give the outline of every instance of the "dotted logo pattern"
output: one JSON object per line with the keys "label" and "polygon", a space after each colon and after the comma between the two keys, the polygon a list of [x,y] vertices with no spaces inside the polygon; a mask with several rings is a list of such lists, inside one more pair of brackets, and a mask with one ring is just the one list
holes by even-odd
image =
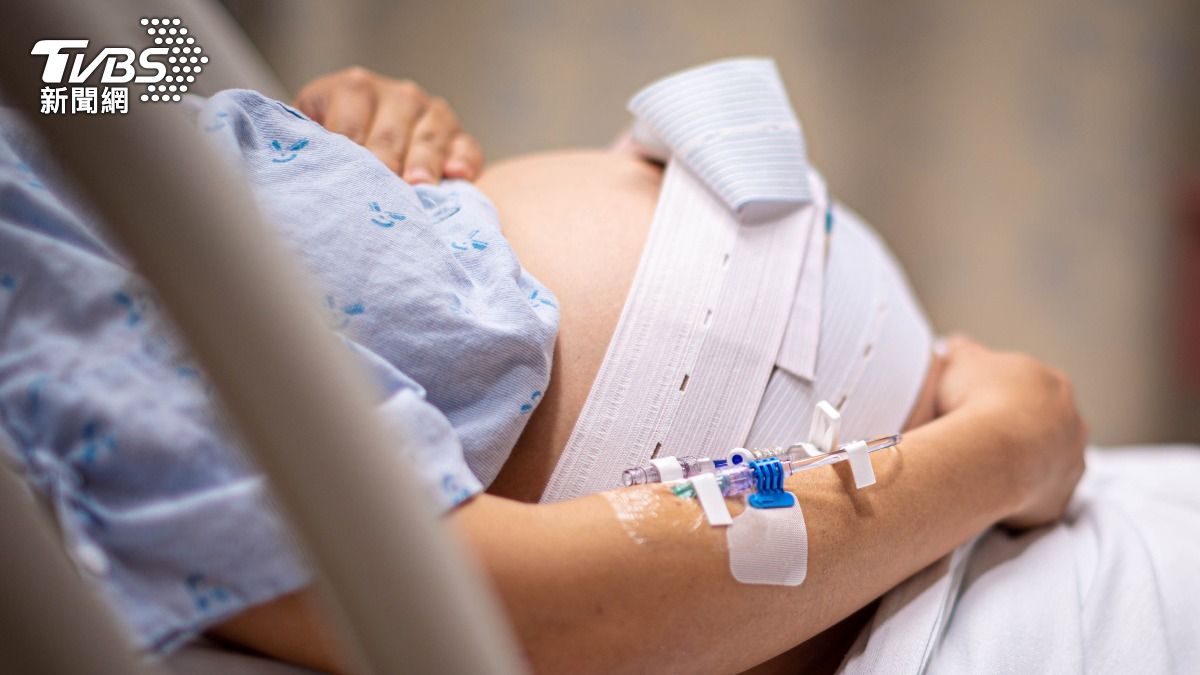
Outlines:
{"label": "dotted logo pattern", "polygon": [[161,83],[147,85],[145,93],[141,94],[140,100],[144,102],[178,102],[198,75],[209,61],[209,57],[203,53],[203,49],[178,17],[142,17],[140,22],[156,46],[162,46],[169,49],[169,54],[167,59],[169,72]]}

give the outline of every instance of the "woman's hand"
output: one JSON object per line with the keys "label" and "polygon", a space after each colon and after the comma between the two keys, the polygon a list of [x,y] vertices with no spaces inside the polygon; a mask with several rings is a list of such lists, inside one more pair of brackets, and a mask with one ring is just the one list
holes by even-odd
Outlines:
{"label": "woman's hand", "polygon": [[954,336],[949,339],[946,365],[938,388],[938,415],[958,410],[971,410],[1007,440],[1016,487],[1020,498],[1003,524],[1016,528],[1034,527],[1052,522],[1061,517],[1084,470],[1084,448],[1088,431],[1074,403],[1071,384],[1065,374],[1022,354],[992,351],[964,337]]}
{"label": "woman's hand", "polygon": [[310,118],[334,132],[342,134],[372,151],[384,164],[410,183],[433,183],[445,178],[475,179],[482,169],[483,155],[478,143],[460,128],[456,115],[444,99],[429,95],[412,81],[387,78],[360,67],[352,67],[316,79],[302,89],[294,104]]}

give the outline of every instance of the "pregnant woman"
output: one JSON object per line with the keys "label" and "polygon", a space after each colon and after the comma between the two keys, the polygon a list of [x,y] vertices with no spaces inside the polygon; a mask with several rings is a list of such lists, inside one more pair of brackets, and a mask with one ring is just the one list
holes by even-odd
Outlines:
{"label": "pregnant woman", "polygon": [[[576,151],[538,155],[497,164],[482,173],[476,184],[496,207],[503,232],[522,265],[555,294],[561,313],[549,384],[489,491],[457,507],[448,517],[486,566],[512,618],[525,651],[537,672],[726,672],[747,669],[807,641],[866,606],[896,584],[996,522],[1030,527],[1058,518],[1082,469],[1083,432],[1065,377],[1025,356],[994,353],[962,340],[952,342],[944,373],[935,365],[924,380],[898,387],[909,430],[899,453],[875,461],[882,489],[853,493],[839,472],[828,470],[795,475],[787,480],[804,510],[810,541],[808,579],[799,587],[747,586],[731,578],[722,530],[681,526],[694,520],[700,508],[657,487],[641,488],[657,505],[646,509],[648,544],[633,543],[603,496],[593,496],[556,504],[537,504],[586,400],[624,305],[654,216],[663,170],[629,152]],[[345,123],[321,114],[364,88],[385,102],[393,82],[353,70],[316,84],[300,95],[299,107],[337,130]],[[816,664],[837,667],[862,617],[772,665]],[[218,633],[263,648],[276,632],[278,613],[268,604],[222,626]],[[289,633],[272,653],[296,655],[295,646],[322,644]],[[863,225],[835,228],[853,238],[870,238]],[[862,314],[867,308],[826,302],[831,311]],[[304,661],[329,666],[327,655],[317,652]],[[350,137],[370,138],[364,120]],[[880,255],[870,247],[855,244],[854,252]],[[840,254],[841,240],[833,238],[830,256]]]}
{"label": "pregnant woman", "polygon": [[[840,467],[795,474],[784,484],[798,499],[807,529],[807,572],[800,585],[750,585],[733,579],[724,531],[701,525],[700,506],[660,485],[610,491],[551,504],[539,502],[590,394],[629,295],[659,199],[663,169],[628,152],[565,152],[515,159],[480,171],[480,152],[444,104],[413,87],[354,68],[319,80],[301,92],[296,111],[248,92],[221,93],[199,108],[198,123],[245,173],[262,206],[324,288],[331,322],[381,382],[383,416],[427,442],[416,461],[435,501],[489,574],[533,668],[540,672],[733,672],[752,668],[834,670],[847,655],[877,654],[889,613],[863,632],[877,598],[999,523],[1010,532],[1050,525],[1063,517],[1083,470],[1085,431],[1065,376],[1027,356],[992,351],[964,338],[951,338],[941,355],[872,358],[842,408],[846,427],[884,432],[907,429],[900,449],[873,455],[878,486],[858,492]],[[166,338],[118,333],[150,323],[154,305],[99,237],[41,194],[47,182],[22,141],[9,131],[5,187],[24,201],[0,214],[0,267],[15,269],[2,312],[1,419],[29,481],[69,504],[58,511],[72,542],[96,543],[111,563],[90,573],[122,611],[143,646],[165,652],[199,631],[299,664],[334,671],[346,669],[296,555],[287,546],[258,486],[213,417],[199,376]],[[901,273],[878,238],[851,213],[838,207],[829,246],[816,380],[807,384],[776,368],[750,434],[755,444],[786,443],[777,411],[818,391],[847,346],[825,334],[862,332],[866,308],[853,301],[852,270],[869,265],[892,295],[896,330],[924,322]],[[75,266],[118,278],[117,290],[86,298],[63,286],[57,304],[20,292]],[[52,355],[21,328],[30,316],[53,318],[69,292],[92,324],[86,329],[60,320]],[[157,404],[137,423],[120,422],[140,398],[111,396],[114,387],[142,391]],[[49,423],[92,419],[103,421],[84,428],[84,448]],[[112,347],[86,382],[80,372],[99,344]],[[84,480],[49,487],[47,467],[80,475]],[[138,528],[173,525],[154,550]],[[31,411],[30,401],[58,407],[55,418]],[[174,378],[145,376],[167,363]],[[161,419],[187,422],[160,433]],[[164,523],[143,521],[153,505]],[[726,506],[737,517],[744,504],[731,498]],[[49,213],[73,225],[51,228]],[[891,323],[885,323],[878,344],[887,345]],[[123,343],[137,354],[114,357]]]}

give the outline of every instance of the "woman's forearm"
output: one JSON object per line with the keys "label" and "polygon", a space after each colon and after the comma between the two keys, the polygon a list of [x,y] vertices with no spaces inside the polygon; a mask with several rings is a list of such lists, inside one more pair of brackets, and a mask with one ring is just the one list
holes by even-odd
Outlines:
{"label": "woman's forearm", "polygon": [[[534,667],[548,672],[669,671],[732,671],[748,667],[809,639],[998,520],[1011,527],[1034,527],[1060,519],[1082,472],[1086,429],[1075,406],[1070,382],[1060,373],[1021,354],[991,351],[962,337],[951,337],[936,400],[940,418],[907,434],[901,449],[873,455],[878,485],[856,492],[839,465],[790,477],[786,486],[799,497],[808,530],[808,576],[799,587],[743,585],[731,578],[723,530],[697,524],[698,506],[658,486],[640,488],[650,499],[636,528],[640,543],[633,541],[603,495],[555,505],[530,505],[484,495],[462,506],[448,518],[487,570]],[[307,590],[251,609],[209,632],[290,661],[325,669],[340,670],[324,617]]]}
{"label": "woman's forearm", "polygon": [[[505,606],[527,656],[537,672],[722,672],[746,669],[817,635],[985,528],[1012,513],[1022,495],[1015,487],[1005,437],[993,414],[976,414],[966,406],[908,433],[899,449],[872,454],[878,484],[858,492],[843,464],[791,476],[785,484],[798,498],[808,530],[808,574],[802,586],[742,585],[730,575],[724,528],[692,527],[701,516],[697,502],[676,497],[662,486],[641,486],[653,498],[637,528],[640,543],[634,541],[605,496],[597,495],[553,505],[531,505],[483,494],[455,511],[449,520],[484,566]],[[328,670],[345,670],[311,590],[251,609],[211,633],[295,663]],[[741,501],[728,500],[733,514],[742,510]]]}
{"label": "woman's forearm", "polygon": [[[552,505],[528,505],[484,495],[461,508],[450,518],[488,570],[536,671],[729,671],[747,668],[816,635],[1008,514],[1020,503],[1006,458],[1004,436],[991,417],[964,408],[909,433],[899,450],[873,455],[878,484],[859,492],[839,466],[790,476],[786,486],[798,497],[808,529],[808,574],[802,586],[743,585],[731,577],[723,528],[678,526],[698,518],[697,502],[678,498],[661,486],[637,488],[653,492],[654,505],[637,525],[640,542],[634,542],[603,495]],[[735,515],[743,506],[730,500]]]}

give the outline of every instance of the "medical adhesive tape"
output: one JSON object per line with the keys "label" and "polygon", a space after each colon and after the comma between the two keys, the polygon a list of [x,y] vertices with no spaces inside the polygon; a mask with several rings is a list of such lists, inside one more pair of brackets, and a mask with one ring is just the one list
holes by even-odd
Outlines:
{"label": "medical adhesive tape", "polygon": [[807,532],[802,510],[798,502],[794,507],[769,509],[748,508],[735,518],[726,533],[731,574],[739,583],[792,586],[800,585],[806,578],[808,553]]}
{"label": "medical adhesive tape", "polygon": [[876,484],[876,476],[871,462],[867,441],[859,440],[848,444],[843,448],[847,455],[857,490]]}
{"label": "medical adhesive tape", "polygon": [[733,522],[731,515],[715,476],[709,472],[694,477],[691,481],[698,500],[711,526],[727,526]]}
{"label": "medical adhesive tape", "polygon": [[682,479],[684,475],[682,467],[678,460],[673,456],[650,459],[651,464],[657,469],[660,475],[660,482],[667,482]]}

